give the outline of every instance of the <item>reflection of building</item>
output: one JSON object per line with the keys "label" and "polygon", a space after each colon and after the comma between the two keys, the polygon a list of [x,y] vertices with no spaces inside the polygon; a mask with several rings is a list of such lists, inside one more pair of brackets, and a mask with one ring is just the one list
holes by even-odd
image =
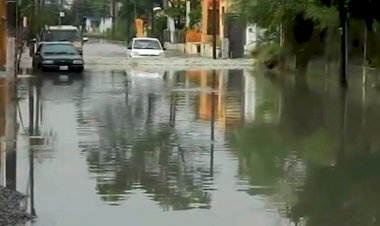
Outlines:
{"label": "reflection of building", "polygon": [[[216,93],[214,94],[215,112],[215,119],[220,126],[225,127],[229,125],[239,124],[242,119],[241,108],[242,110],[242,102],[241,104],[242,97],[239,93],[234,91],[234,85],[238,85],[237,90],[241,89],[239,82],[235,83],[234,81],[239,81],[243,78],[241,76],[234,74],[234,71],[222,70],[224,71],[216,71],[215,81],[215,85]],[[186,79],[200,86],[202,90],[199,94],[199,99],[198,110],[199,118],[205,120],[211,120],[212,96],[210,88],[212,88],[213,80],[212,71],[188,71],[186,74]],[[231,92],[226,90],[232,85]]]}
{"label": "reflection of building", "polygon": [[247,121],[252,121],[255,119],[256,99],[256,82],[255,77],[251,75],[248,71],[244,71],[245,82],[244,93],[244,120]]}

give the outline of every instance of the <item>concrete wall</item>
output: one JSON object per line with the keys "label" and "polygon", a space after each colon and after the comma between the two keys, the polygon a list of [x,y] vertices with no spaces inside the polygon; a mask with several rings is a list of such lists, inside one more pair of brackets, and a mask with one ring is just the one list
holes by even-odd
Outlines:
{"label": "concrete wall", "polygon": [[100,22],[98,27],[96,27],[92,26],[92,22],[91,18],[87,18],[86,21],[86,29],[89,33],[93,32],[97,33],[98,32],[102,33],[107,31],[107,30],[112,28],[112,18],[110,17],[106,18],[100,18]]}
{"label": "concrete wall", "polygon": [[[164,45],[166,49],[171,50],[175,50],[180,52],[183,53],[191,55],[198,55],[206,57],[212,57],[212,46],[211,44],[193,43],[179,43],[175,44],[167,42],[165,42]],[[217,48],[217,56],[219,57],[221,54],[220,48]]]}

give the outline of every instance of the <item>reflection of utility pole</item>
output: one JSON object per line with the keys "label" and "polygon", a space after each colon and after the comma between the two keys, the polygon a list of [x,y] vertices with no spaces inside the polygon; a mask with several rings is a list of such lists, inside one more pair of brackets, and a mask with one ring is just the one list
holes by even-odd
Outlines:
{"label": "reflection of utility pole", "polygon": [[341,63],[340,72],[340,83],[343,88],[345,88],[348,86],[347,81],[347,60],[348,62],[347,55],[347,8],[345,4],[345,0],[340,0],[339,3],[340,22],[341,42],[341,55],[340,59]]}
{"label": "reflection of utility pole", "polygon": [[175,118],[176,114],[175,116],[176,110],[176,94],[173,90],[171,93],[170,107],[170,111],[169,116],[170,125],[174,127],[175,125]]}
{"label": "reflection of utility pole", "polygon": [[[34,205],[34,152],[33,145],[34,127],[34,109],[35,105],[34,96],[34,91],[33,80],[29,80],[29,161],[30,167],[29,171],[30,183],[30,190],[31,210],[31,215],[36,217],[36,213]],[[38,123],[38,118],[36,123],[37,125]]]}
{"label": "reflection of utility pole", "polygon": [[216,83],[216,73],[214,69],[212,72],[212,79],[211,96],[211,139],[212,143],[214,140],[214,136],[215,118],[215,91],[214,91]]}
{"label": "reflection of utility pole", "polygon": [[216,59],[216,48],[217,30],[217,26],[220,26],[217,23],[217,8],[216,10],[217,5],[216,0],[212,0],[212,25],[213,29],[212,33],[213,37],[213,49],[212,51],[213,55],[213,59]]}
{"label": "reflection of utility pole", "polygon": [[340,144],[340,148],[337,153],[337,158],[336,163],[337,165],[341,165],[342,164],[344,160],[345,146],[346,136],[347,116],[347,94],[346,90],[342,90],[341,95],[341,102],[340,100],[341,112],[340,116],[341,118],[341,131]]}
{"label": "reflection of utility pole", "polygon": [[152,93],[148,94],[148,102],[147,117],[147,122],[150,124],[152,121],[152,117],[154,113],[154,101],[155,97],[154,94],[150,94]]}
{"label": "reflection of utility pole", "polygon": [[212,72],[212,78],[211,97],[211,137],[210,156],[210,172],[211,176],[213,175],[213,171],[214,153],[214,149],[215,133],[214,135],[215,129],[215,113],[216,105],[215,107],[216,101],[215,91],[216,85],[216,72],[214,69]]}
{"label": "reflection of utility pole", "polygon": [[16,95],[16,86],[11,82],[7,82],[5,87],[6,91],[5,98],[6,96],[5,115],[5,137],[6,143],[5,147],[6,157],[6,187],[7,187],[16,191],[17,167],[16,136],[17,131],[16,126],[17,128],[17,112],[15,99]]}
{"label": "reflection of utility pole", "polygon": [[5,110],[6,114],[5,125],[5,132],[6,146],[5,150],[6,156],[5,166],[6,170],[5,176],[6,180],[6,187],[11,189],[16,190],[17,172],[16,174],[17,164],[16,139],[16,135],[17,131],[16,128],[17,124],[16,119],[16,106],[14,98],[14,90],[13,92],[14,87],[8,87],[8,92],[6,95],[6,103]]}

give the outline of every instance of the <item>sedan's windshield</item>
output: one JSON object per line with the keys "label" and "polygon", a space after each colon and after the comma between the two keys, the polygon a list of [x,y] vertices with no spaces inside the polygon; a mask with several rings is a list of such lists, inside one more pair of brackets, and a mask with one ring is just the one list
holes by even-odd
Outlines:
{"label": "sedan's windshield", "polygon": [[161,48],[160,43],[156,40],[140,39],[142,40],[136,40],[135,39],[133,48],[136,49],[150,49],[161,50]]}
{"label": "sedan's windshield", "polygon": [[71,45],[67,44],[44,44],[41,49],[41,54],[46,55],[78,55],[78,53],[76,49]]}
{"label": "sedan's windshield", "polygon": [[42,41],[76,41],[80,40],[80,35],[78,31],[74,30],[51,30],[49,31],[45,31],[42,36]]}

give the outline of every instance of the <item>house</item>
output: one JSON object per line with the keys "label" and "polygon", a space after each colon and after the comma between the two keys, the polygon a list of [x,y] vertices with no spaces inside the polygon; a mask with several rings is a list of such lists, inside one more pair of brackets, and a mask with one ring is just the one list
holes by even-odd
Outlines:
{"label": "house", "polygon": [[[239,19],[238,15],[234,13],[231,6],[233,0],[216,0],[216,27],[217,38],[216,42],[217,48],[217,57],[226,58],[241,58],[249,54],[249,53],[256,45],[260,29],[256,26],[251,24],[247,24],[243,21]],[[186,43],[179,43],[175,42],[171,39],[170,43],[165,43],[166,48],[178,50],[188,54],[212,57],[213,53],[213,0],[201,0],[202,15],[201,22],[198,31],[195,29],[187,29],[185,36]]]}
{"label": "house", "polygon": [[[224,52],[228,58],[239,58],[248,54],[249,50],[255,47],[256,42],[258,38],[258,33],[259,29],[255,25],[247,24],[238,18],[231,8],[232,0],[216,0],[217,28],[217,44],[220,54]],[[205,51],[205,55],[209,55],[208,52],[212,51],[213,16],[213,0],[202,0],[202,41]]]}
{"label": "house", "polygon": [[106,17],[87,17],[85,23],[85,28],[88,33],[104,33],[108,30],[112,29],[112,17],[110,16]]}

